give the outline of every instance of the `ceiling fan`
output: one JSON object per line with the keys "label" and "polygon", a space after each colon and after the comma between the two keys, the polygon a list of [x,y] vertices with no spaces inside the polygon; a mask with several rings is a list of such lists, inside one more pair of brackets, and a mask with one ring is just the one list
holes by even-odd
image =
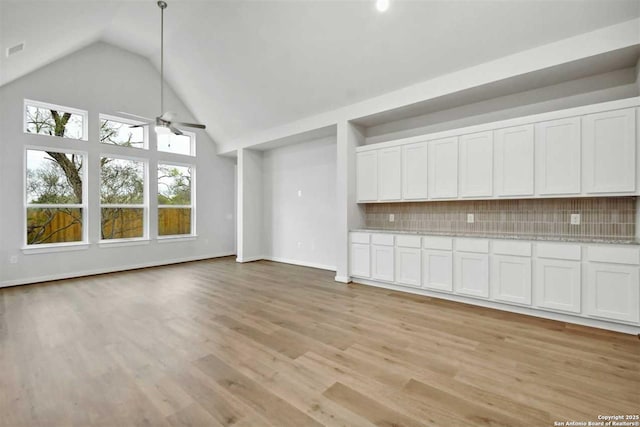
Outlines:
{"label": "ceiling fan", "polygon": [[122,114],[143,120],[148,123],[134,125],[130,126],[131,128],[147,126],[155,122],[155,130],[158,135],[166,135],[172,133],[178,135],[183,135],[183,132],[173,125],[202,129],[207,127],[202,124],[190,123],[174,121],[175,113],[164,110],[164,11],[168,6],[165,1],[161,0],[156,2],[161,11],[161,24],[160,43],[161,47],[160,68],[160,81],[161,85],[160,96],[161,101],[160,106],[161,115],[153,119],[125,112],[118,112]]}

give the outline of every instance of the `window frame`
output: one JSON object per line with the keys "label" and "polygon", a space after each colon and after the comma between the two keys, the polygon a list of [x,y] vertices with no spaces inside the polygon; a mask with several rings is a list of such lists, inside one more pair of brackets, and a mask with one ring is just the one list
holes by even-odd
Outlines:
{"label": "window frame", "polygon": [[[149,151],[149,130],[150,126],[147,122],[139,121],[133,119],[125,118],[108,114],[99,113],[98,118],[98,129],[97,144],[101,147],[106,146],[119,147],[122,149],[146,150]],[[112,121],[121,123],[129,125],[146,125],[141,127],[143,131],[143,147],[127,147],[120,145],[116,144],[104,143],[100,141],[100,128],[102,120]]]}
{"label": "window frame", "polygon": [[[196,156],[196,136],[197,136],[196,132],[180,129],[184,136],[188,136],[190,139],[190,154],[177,153],[168,151],[160,150],[158,147],[157,138],[156,134],[156,144],[155,151],[160,155],[169,155],[173,156],[174,155],[195,158]],[[173,133],[169,135],[174,135]]]}
{"label": "window frame", "polygon": [[[23,216],[22,221],[23,245],[22,250],[26,252],[41,252],[56,248],[65,248],[89,245],[89,227],[88,220],[89,216],[88,207],[88,188],[87,181],[89,156],[87,151],[70,148],[45,146],[41,145],[24,145],[23,150]],[[34,204],[28,203],[27,191],[28,151],[38,151],[45,152],[49,151],[67,154],[83,155],[82,176],[82,203],[78,204]],[[82,240],[78,241],[53,243],[33,244],[29,244],[27,239],[28,215],[27,213],[29,208],[64,208],[81,209],[82,213]]]}
{"label": "window frame", "polygon": [[[76,108],[68,107],[56,104],[33,100],[24,98],[23,103],[23,108],[22,112],[23,122],[23,134],[46,137],[59,138],[72,141],[83,141],[87,142],[89,140],[88,127],[89,116],[88,111]],[[75,138],[67,138],[54,135],[46,135],[44,134],[27,132],[27,116],[26,114],[27,106],[46,109],[52,109],[82,116],[83,118],[82,133],[82,138],[77,139]]]}
{"label": "window frame", "polygon": [[[158,223],[158,230],[156,230],[158,240],[189,239],[197,237],[196,220],[196,163],[191,163],[168,160],[158,159],[156,166],[156,187],[160,184],[157,173],[161,165],[183,167],[187,167],[191,169],[191,184],[190,189],[191,193],[190,200],[190,205],[162,205],[156,201],[156,218],[159,218],[160,209],[174,208],[181,209],[189,208],[191,211],[190,213],[191,229],[189,234],[182,234],[160,235],[159,232],[159,220]],[[156,198],[159,192],[156,188]]]}
{"label": "window frame", "polygon": [[[98,245],[112,245],[128,242],[139,242],[149,240],[149,166],[150,158],[132,156],[110,153],[100,152],[96,164],[98,175],[97,199],[98,205],[99,231]],[[143,164],[143,204],[103,204],[101,199],[102,181],[102,170],[100,165],[100,161],[103,157],[123,160],[139,162]],[[140,237],[105,239],[102,238],[102,208],[143,209],[143,235]],[[103,145],[99,141],[98,145]],[[134,147],[124,147],[128,149]],[[104,144],[108,146],[113,144]]]}

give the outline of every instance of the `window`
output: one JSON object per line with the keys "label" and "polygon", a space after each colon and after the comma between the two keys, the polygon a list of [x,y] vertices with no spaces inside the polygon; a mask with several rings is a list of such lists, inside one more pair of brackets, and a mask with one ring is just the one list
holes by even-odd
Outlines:
{"label": "window", "polygon": [[101,240],[124,239],[146,238],[146,194],[145,190],[146,172],[146,163],[140,160],[109,157],[101,157],[100,164],[101,183],[100,188],[101,224]]}
{"label": "window", "polygon": [[189,165],[158,164],[158,236],[186,235],[194,234],[193,219],[193,187],[194,167]]}
{"label": "window", "polygon": [[183,131],[184,135],[164,134],[157,135],[157,150],[161,152],[165,152],[184,155],[195,156],[195,134],[187,131]]}
{"label": "window", "polygon": [[87,140],[87,112],[81,110],[33,101],[25,100],[24,104],[25,108],[24,125],[24,132],[43,135],[55,136],[72,139]]}
{"label": "window", "polygon": [[106,144],[118,145],[119,146],[145,149],[148,147],[147,140],[148,126],[130,127],[133,125],[142,125],[142,123],[126,119],[118,118],[105,115],[100,115],[100,142]]}
{"label": "window", "polygon": [[86,241],[84,228],[86,212],[86,203],[84,177],[85,154],[80,153],[41,149],[26,149],[25,195],[26,225],[26,245],[54,244]]}

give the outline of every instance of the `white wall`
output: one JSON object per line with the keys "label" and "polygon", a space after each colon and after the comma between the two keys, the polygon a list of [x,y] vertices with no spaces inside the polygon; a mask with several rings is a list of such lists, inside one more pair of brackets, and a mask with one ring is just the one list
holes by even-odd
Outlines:
{"label": "white wall", "polygon": [[[142,246],[100,247],[97,243],[100,222],[98,205],[99,183],[97,168],[89,169],[88,181],[89,207],[88,227],[91,239],[89,249],[41,254],[26,254],[21,250],[24,243],[23,172],[24,146],[33,144],[80,149],[88,152],[89,164],[96,164],[101,153],[124,153],[120,147],[100,145],[98,141],[98,114],[126,111],[154,118],[159,110],[159,76],[149,61],[139,56],[104,43],[96,43],[72,54],[0,88],[0,203],[0,286],[93,273],[120,270],[140,266],[163,264],[184,260],[206,258],[234,253],[234,160],[216,156],[215,143],[203,132],[197,132],[196,186],[197,224],[198,238],[191,240],[160,243],[154,239]],[[87,110],[89,114],[89,141],[75,141],[59,138],[23,133],[23,102],[25,98]],[[194,118],[170,88],[166,93],[166,106],[188,122]],[[151,237],[155,236],[155,200],[151,197]],[[151,149],[148,153],[152,165],[159,157]],[[151,131],[150,146],[155,146],[155,137]],[[17,264],[8,263],[11,256],[17,257]],[[154,181],[150,179],[150,187],[154,188]],[[150,168],[151,178],[156,172]]]}
{"label": "white wall", "polygon": [[263,236],[263,198],[262,175],[263,152],[254,150],[242,149],[237,152],[237,183],[238,187],[237,204],[237,262],[247,262],[262,259],[264,255]]}
{"label": "white wall", "polygon": [[263,186],[264,216],[263,229],[265,257],[273,260],[318,267],[332,270],[336,269],[336,237],[337,215],[336,192],[336,168],[337,154],[335,137],[329,137],[265,151],[263,155]]}
{"label": "white wall", "polygon": [[370,144],[475,125],[586,105],[638,96],[640,92],[636,83],[637,75],[634,66],[610,72],[498,97],[470,104],[373,126],[366,129],[366,144]]}

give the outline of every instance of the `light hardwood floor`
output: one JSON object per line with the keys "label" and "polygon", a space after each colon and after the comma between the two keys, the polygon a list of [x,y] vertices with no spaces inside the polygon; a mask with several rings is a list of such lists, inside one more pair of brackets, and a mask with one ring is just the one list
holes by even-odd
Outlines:
{"label": "light hardwood floor", "polygon": [[232,257],[0,290],[0,426],[294,426],[455,426],[459,425],[552,426],[554,421],[578,420],[596,421],[598,415],[639,413],[640,405],[640,340],[636,337],[359,285],[336,284],[331,272],[264,261],[237,265]]}

